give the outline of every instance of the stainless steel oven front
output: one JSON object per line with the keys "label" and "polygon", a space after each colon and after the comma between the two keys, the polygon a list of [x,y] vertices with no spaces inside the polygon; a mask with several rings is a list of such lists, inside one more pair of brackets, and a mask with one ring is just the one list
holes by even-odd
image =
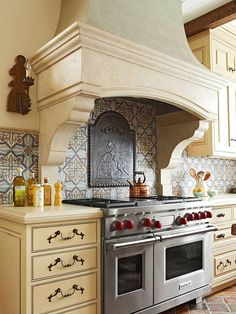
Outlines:
{"label": "stainless steel oven front", "polygon": [[105,314],[111,314],[132,313],[142,309],[153,305],[153,244],[155,241],[155,237],[137,236],[136,237],[126,238],[124,242],[124,239],[106,241],[105,246],[104,271],[104,280],[105,308],[104,310]]}
{"label": "stainless steel oven front", "polygon": [[114,239],[105,241],[104,260],[104,314],[128,314],[132,313],[153,314],[159,313],[177,305],[197,298],[201,299],[201,296],[211,291],[211,250],[213,238],[213,231],[218,229],[213,226],[198,226],[157,233]]}
{"label": "stainless steel oven front", "polygon": [[198,232],[192,235],[191,232],[180,234],[166,234],[163,237],[163,241],[155,244],[154,247],[154,303],[159,304],[175,298],[187,293],[209,286],[211,283],[211,259],[212,237],[212,232],[204,232],[206,231],[211,231],[207,228],[202,232]]}

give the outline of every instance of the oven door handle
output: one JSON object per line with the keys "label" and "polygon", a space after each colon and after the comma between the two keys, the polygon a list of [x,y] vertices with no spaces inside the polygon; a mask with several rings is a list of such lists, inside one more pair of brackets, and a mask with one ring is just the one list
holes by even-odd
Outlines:
{"label": "oven door handle", "polygon": [[113,249],[116,250],[118,249],[130,247],[143,245],[148,244],[154,244],[156,242],[161,240],[160,238],[150,237],[145,239],[134,241],[132,241],[120,243],[114,243],[113,245]]}
{"label": "oven door handle", "polygon": [[185,236],[189,236],[198,234],[211,232],[216,231],[219,229],[215,226],[210,226],[205,228],[204,228],[193,231],[187,232],[183,232],[175,234],[166,235],[162,235],[161,238],[163,240],[167,240],[176,238]]}

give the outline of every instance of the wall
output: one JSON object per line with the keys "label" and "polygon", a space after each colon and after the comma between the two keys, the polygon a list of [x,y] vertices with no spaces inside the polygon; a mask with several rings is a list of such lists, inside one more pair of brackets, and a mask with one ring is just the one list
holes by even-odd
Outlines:
{"label": "wall", "polygon": [[28,178],[30,173],[35,173],[36,179],[38,176],[38,157],[39,137],[37,133],[31,133],[24,131],[1,130],[0,133],[0,204],[5,203],[12,203],[12,183],[15,176],[17,167],[21,167],[23,171],[23,174],[26,179]]}
{"label": "wall", "polygon": [[[137,139],[137,144],[136,169],[145,171],[147,178],[147,183],[152,187],[152,194],[156,194],[157,180],[156,172],[157,166],[156,161],[156,157],[158,153],[156,149],[156,115],[159,109],[154,105],[136,103],[131,101],[125,101],[121,99],[103,99],[96,101],[95,108],[90,117],[90,122],[93,122],[99,114],[107,110],[114,110],[124,115],[131,127],[136,131]],[[22,167],[26,180],[32,171],[38,176],[38,143],[39,137],[37,133],[25,131],[1,130],[0,133],[0,203],[12,203],[12,181],[15,175],[15,171],[18,166]],[[85,125],[76,130],[69,144],[67,157],[65,162],[59,169],[59,177],[63,184],[63,198],[108,197],[114,198],[119,197],[126,197],[129,193],[128,187],[108,188],[89,188],[87,182],[87,157],[88,139],[87,126]],[[208,182],[209,188],[217,189],[220,193],[229,191],[229,188],[236,185],[236,161],[223,159],[199,157],[189,158],[185,152],[178,167],[172,170],[173,195],[192,195],[192,189],[194,188],[195,182],[193,178],[189,176],[188,172],[191,167],[197,170],[211,170],[212,176]]]}
{"label": "wall", "polygon": [[[140,104],[129,101],[125,101],[121,99],[102,99],[97,101],[96,100],[95,108],[90,117],[90,122],[93,122],[99,114],[107,110],[113,110],[119,112],[126,118],[129,123],[130,127],[136,131],[136,169],[144,171],[147,178],[147,184],[152,188],[152,193],[156,193],[156,171],[157,167],[156,162],[156,106]],[[59,174],[64,187],[63,195],[67,198],[102,197],[108,197],[115,198],[124,196],[128,196],[129,191],[129,187],[111,188],[89,188],[87,182],[87,151],[88,147],[87,142],[88,131],[86,126],[78,128],[70,142],[67,157],[65,163],[60,167]]]}
{"label": "wall", "polygon": [[12,79],[8,72],[15,62],[15,57],[20,54],[24,55],[26,58],[30,58],[36,51],[50,39],[52,38],[55,32],[58,22],[60,10],[61,0],[13,0],[9,1],[0,1],[0,27],[1,49],[0,55],[1,59],[0,76],[0,114],[0,128],[15,128],[33,130],[39,130],[39,118],[36,106],[36,90],[35,86],[30,88],[30,94],[32,101],[32,109],[30,113],[24,116],[20,114],[12,113],[6,111],[7,97],[10,90],[8,84]]}

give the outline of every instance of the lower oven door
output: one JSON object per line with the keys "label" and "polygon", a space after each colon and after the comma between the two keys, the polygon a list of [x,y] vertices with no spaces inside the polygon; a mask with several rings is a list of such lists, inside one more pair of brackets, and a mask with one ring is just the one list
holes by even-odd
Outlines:
{"label": "lower oven door", "polygon": [[105,242],[104,270],[104,314],[128,314],[153,305],[153,244],[156,240],[153,238],[143,239],[137,239],[137,237],[132,237],[136,240],[125,240]]}
{"label": "lower oven door", "polygon": [[[182,237],[180,234],[163,237],[163,241],[154,245],[154,303],[157,304],[171,299],[194,290],[211,284],[211,278],[212,272],[211,261],[212,241],[213,237],[212,232],[196,232],[191,235],[191,232],[183,234]],[[212,231],[210,227],[208,231]]]}

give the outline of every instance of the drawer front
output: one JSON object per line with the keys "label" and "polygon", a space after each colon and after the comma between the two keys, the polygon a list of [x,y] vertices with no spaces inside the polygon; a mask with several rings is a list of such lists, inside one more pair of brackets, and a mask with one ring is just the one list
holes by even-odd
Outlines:
{"label": "drawer front", "polygon": [[52,283],[37,286],[33,287],[33,313],[36,314],[47,313],[51,313],[57,310],[62,310],[65,308],[86,302],[96,300],[97,294],[96,273],[93,274],[77,276],[73,278],[56,281]]}
{"label": "drawer front", "polygon": [[236,254],[236,252],[234,251],[226,254],[220,255],[214,257],[214,264],[215,276],[225,273],[232,270],[236,268],[235,260]]}
{"label": "drawer front", "polygon": [[82,307],[80,307],[76,309],[74,309],[70,311],[71,310],[66,310],[62,312],[59,312],[59,314],[96,314],[97,312],[97,308],[96,304],[91,304],[93,305],[89,305],[81,308]]}
{"label": "drawer front", "polygon": [[231,207],[226,207],[228,208],[222,208],[214,209],[212,213],[213,213],[212,222],[215,223],[226,222],[231,221]]}
{"label": "drawer front", "polygon": [[97,241],[96,233],[97,233],[97,222],[87,222],[89,223],[84,223],[65,225],[52,226],[39,228],[33,228],[32,233],[33,231],[33,242],[32,246],[33,251],[47,250],[52,249],[74,246],[90,244],[95,244]]}
{"label": "drawer front", "polygon": [[226,228],[228,229],[217,230],[219,231],[214,232],[214,240],[217,241],[227,239],[231,237],[232,237],[231,230],[231,228]]}
{"label": "drawer front", "polygon": [[59,253],[47,255],[32,257],[33,270],[32,275],[34,280],[58,275],[62,275],[67,274],[73,272],[78,272],[87,270],[96,269],[97,259],[97,252],[96,248],[92,248],[86,249],[75,250],[64,253]]}

